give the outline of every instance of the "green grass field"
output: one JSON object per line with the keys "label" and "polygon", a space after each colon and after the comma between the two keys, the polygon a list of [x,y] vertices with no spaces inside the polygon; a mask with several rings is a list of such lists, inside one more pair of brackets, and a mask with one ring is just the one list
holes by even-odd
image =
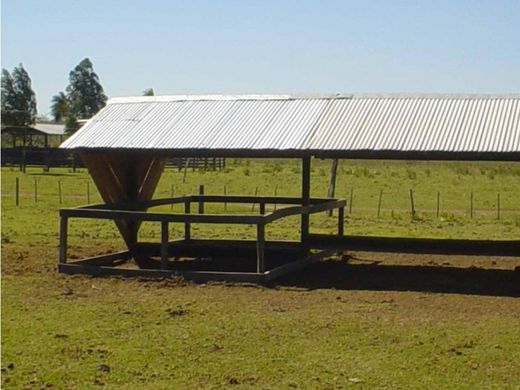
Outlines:
{"label": "green grass field", "polygon": [[[57,275],[58,208],[86,204],[86,170],[53,169],[49,174],[32,167],[24,174],[8,167],[2,169],[2,388],[112,388],[116,389],[269,388],[368,388],[520,388],[520,277],[512,270],[520,266],[520,258],[426,256],[350,253],[349,261],[327,260],[269,287],[237,284],[194,284],[176,280],[146,280]],[[425,163],[374,161],[341,161],[336,196],[348,199],[353,188],[352,213],[346,215],[346,234],[513,239],[520,238],[520,164],[505,163]],[[183,173],[167,169],[154,197],[170,197],[172,184],[176,195],[197,192],[200,183],[210,193],[247,194],[255,194],[299,195],[301,170],[297,161],[228,160],[228,168],[220,172],[189,172],[183,184]],[[70,255],[77,257],[97,254],[122,247],[117,231],[109,222],[71,221]],[[221,228],[194,225],[194,235],[217,237],[253,237],[250,227]],[[312,196],[326,196],[330,161],[313,161]],[[298,219],[290,219],[268,229],[270,238],[297,238]],[[320,214],[312,218],[312,231],[334,231],[336,219]],[[158,225],[145,224],[140,236],[159,240]],[[414,190],[417,217],[410,217],[409,188]],[[20,179],[20,206],[14,206],[14,178]],[[441,217],[436,217],[436,192],[441,192]],[[90,181],[90,203],[101,201]],[[228,211],[251,211],[250,207],[228,205]],[[470,192],[474,192],[474,217],[469,216]],[[383,193],[381,216],[376,217],[380,189]],[[496,219],[497,193],[500,193],[501,219]],[[172,226],[172,236],[181,231],[179,226]],[[34,198],[35,179],[38,187],[37,203]],[[58,181],[61,187],[62,203],[58,199]],[[221,205],[207,211],[223,211]]]}

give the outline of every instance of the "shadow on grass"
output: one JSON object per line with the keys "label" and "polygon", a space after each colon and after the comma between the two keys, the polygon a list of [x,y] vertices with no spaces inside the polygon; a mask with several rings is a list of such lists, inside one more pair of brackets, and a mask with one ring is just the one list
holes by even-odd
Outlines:
{"label": "shadow on grass", "polygon": [[294,274],[286,276],[276,281],[276,285],[280,286],[317,289],[360,290],[389,291],[408,291],[498,296],[520,297],[520,270],[483,269],[474,267],[466,268],[431,266],[393,265],[382,265],[376,262],[369,264],[349,264],[348,261],[328,260],[315,263]]}

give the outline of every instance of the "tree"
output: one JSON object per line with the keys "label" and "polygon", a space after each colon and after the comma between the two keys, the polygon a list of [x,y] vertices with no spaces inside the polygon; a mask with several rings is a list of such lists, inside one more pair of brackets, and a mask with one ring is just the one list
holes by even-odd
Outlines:
{"label": "tree", "polygon": [[20,62],[19,66],[13,69],[12,75],[5,69],[2,70],[1,96],[2,100],[1,108],[2,110],[2,124],[16,126],[28,126],[34,123],[37,113],[37,106],[35,93],[32,89],[31,80],[29,75]]}
{"label": "tree", "polygon": [[69,74],[69,84],[66,90],[68,103],[68,116],[71,117],[66,120],[68,132],[75,131],[77,126],[68,127],[68,124],[76,123],[76,119],[88,119],[97,113],[101,108],[105,106],[107,98],[100,83],[98,75],[94,72],[92,63],[89,58],[84,58]]}
{"label": "tree", "polygon": [[66,95],[64,92],[60,91],[57,95],[53,96],[52,100],[51,109],[51,114],[55,122],[59,123],[63,122],[68,115],[69,110],[68,109],[68,100]]}
{"label": "tree", "polygon": [[143,96],[153,96],[155,95],[154,92],[153,88],[148,88],[143,91]]}
{"label": "tree", "polygon": [[7,69],[2,69],[1,86],[1,107],[2,111],[15,110],[16,104],[16,92],[13,78]]}

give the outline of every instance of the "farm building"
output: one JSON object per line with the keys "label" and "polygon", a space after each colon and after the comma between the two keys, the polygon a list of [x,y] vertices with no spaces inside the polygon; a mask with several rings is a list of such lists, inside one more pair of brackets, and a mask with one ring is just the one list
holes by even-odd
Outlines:
{"label": "farm building", "polygon": [[[105,203],[61,210],[60,271],[69,273],[167,275],[178,273],[191,278],[207,279],[268,280],[340,250],[357,249],[416,251],[444,251],[450,253],[499,253],[509,255],[520,254],[520,240],[507,242],[447,240],[393,239],[350,236],[343,231],[345,199],[313,198],[310,193],[310,168],[312,158],[520,161],[520,95],[334,95],[322,96],[262,95],[213,95],[116,98],[60,146],[78,152],[89,171]],[[302,162],[301,197],[277,197],[216,195],[192,195],[163,199],[152,199],[167,159],[173,157],[298,158]],[[114,220],[127,246],[127,251],[67,263],[67,227],[69,218],[94,218]],[[250,241],[193,239],[189,232],[192,223],[256,225],[257,238]],[[210,258],[225,257],[238,260],[253,259],[255,266],[251,271],[179,271],[174,258]],[[265,225],[295,214],[301,218],[300,240],[296,242],[265,241]],[[337,235],[311,234],[308,215],[338,208]],[[259,214],[204,214],[203,205],[208,202],[253,203],[259,204]],[[161,243],[138,242],[139,225],[145,220],[161,224]],[[184,204],[185,213],[166,213],[146,212],[149,208],[165,204]],[[170,240],[168,226],[172,223],[184,223],[184,237]],[[122,268],[117,265],[134,259],[139,269]],[[274,204],[286,206],[266,213],[266,206]],[[193,213],[191,205],[198,205],[198,213]]]}

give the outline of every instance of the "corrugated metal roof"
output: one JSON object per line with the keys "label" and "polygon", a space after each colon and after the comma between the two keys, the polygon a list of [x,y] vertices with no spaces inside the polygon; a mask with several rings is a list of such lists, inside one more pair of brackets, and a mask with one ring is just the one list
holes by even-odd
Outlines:
{"label": "corrugated metal roof", "polygon": [[61,124],[40,123],[36,123],[33,127],[38,130],[48,135],[64,135],[65,133],[65,125]]}
{"label": "corrugated metal roof", "polygon": [[366,151],[486,153],[520,153],[520,95],[393,95],[389,94],[373,95],[364,94],[344,95],[337,94],[316,96],[273,95],[218,95],[115,98],[62,145],[63,148],[106,148],[129,149],[248,151],[252,150],[329,152]]}

